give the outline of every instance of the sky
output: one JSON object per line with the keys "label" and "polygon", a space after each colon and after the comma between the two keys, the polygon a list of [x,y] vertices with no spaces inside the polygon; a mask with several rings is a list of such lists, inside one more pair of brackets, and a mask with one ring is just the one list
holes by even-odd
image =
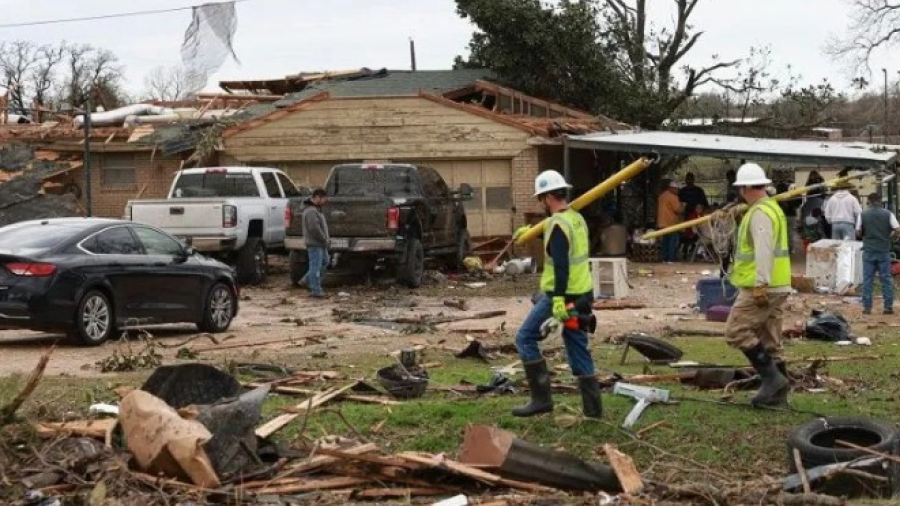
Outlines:
{"label": "sky", "polygon": [[[474,27],[456,14],[454,0],[248,0],[237,4],[238,25],[234,47],[240,62],[228,61],[211,79],[206,89],[216,89],[218,80],[262,79],[277,78],[303,71],[355,69],[359,67],[409,69],[409,38],[415,39],[418,69],[449,69],[455,56],[464,53]],[[842,63],[823,53],[828,36],[844,34],[849,18],[848,0],[702,0],[694,14],[693,25],[704,33],[686,61],[696,65],[710,63],[715,54],[722,60],[745,57],[751,47],[770,47],[772,67],[781,74],[788,63],[806,84],[827,78],[841,90],[848,89],[853,75]],[[41,43],[79,42],[114,50],[124,65],[128,90],[140,94],[146,74],[155,67],[179,64],[180,47],[191,18],[190,10],[162,14],[28,27],[0,28],[0,40],[26,39]],[[112,14],[130,11],[164,9],[197,5],[203,0],[77,0],[0,0],[1,24]],[[883,51],[876,54],[871,66],[875,73],[869,80],[881,84],[883,66],[887,68],[892,82],[900,76],[900,53]],[[651,0],[651,14],[657,26],[672,25],[671,0]]]}

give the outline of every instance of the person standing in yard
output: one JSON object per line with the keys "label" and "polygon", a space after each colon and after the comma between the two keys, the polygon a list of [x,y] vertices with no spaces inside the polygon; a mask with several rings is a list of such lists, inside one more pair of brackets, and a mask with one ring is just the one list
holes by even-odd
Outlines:
{"label": "person standing in yard", "polygon": [[855,226],[862,211],[859,201],[849,191],[851,185],[845,182],[837,186],[837,192],[830,198],[826,202],[824,208],[825,219],[831,226],[831,239],[836,240],[854,240],[856,237],[855,230]]}
{"label": "person standing in yard", "polygon": [[[682,214],[684,210],[684,205],[679,199],[679,186],[677,182],[673,180],[668,183],[666,188],[660,195],[658,199],[657,222],[658,229],[662,229],[679,224],[682,220]],[[662,261],[668,264],[676,262],[678,256],[680,237],[680,233],[673,233],[661,237],[661,251]]]}
{"label": "person standing in yard", "polygon": [[[519,417],[528,417],[553,411],[549,370],[538,345],[543,338],[541,326],[551,318],[564,322],[570,319],[573,311],[580,315],[578,329],[563,326],[562,335],[570,370],[577,377],[585,417],[600,418],[602,414],[599,382],[596,377],[595,366],[588,345],[588,334],[585,330],[584,320],[591,317],[593,295],[591,274],[589,268],[589,238],[586,222],[579,212],[569,208],[566,198],[567,189],[572,188],[557,171],[547,170],[538,175],[535,181],[535,194],[549,215],[543,231],[543,241],[546,258],[540,285],[541,293],[516,335],[516,347],[524,367],[530,390],[531,401],[525,406],[512,409],[512,415]],[[516,231],[516,238],[530,227],[525,226]]]}
{"label": "person standing in yard", "polygon": [[862,239],[863,245],[863,280],[862,301],[864,314],[872,314],[874,281],[876,272],[879,274],[884,302],[884,314],[893,314],[893,299],[894,293],[891,267],[892,239],[900,230],[900,224],[894,214],[882,206],[881,198],[876,192],[867,197],[869,206],[859,217],[856,224],[856,229]]}
{"label": "person standing in yard", "polygon": [[302,214],[302,233],[306,245],[308,258],[308,268],[307,272],[300,281],[301,286],[306,284],[313,297],[325,297],[322,285],[322,278],[330,261],[328,250],[330,237],[327,223],[321,208],[326,204],[327,194],[324,189],[315,189],[307,202]]}
{"label": "person standing in yard", "polygon": [[740,166],[735,183],[742,199],[750,206],[742,218],[736,239],[733,269],[730,278],[731,283],[740,290],[728,319],[726,327],[726,339],[730,345],[742,351],[761,378],[761,386],[751,402],[755,406],[778,406],[786,403],[790,387],[784,362],[780,359],[783,306],[791,290],[791,266],[788,248],[788,227],[786,217],[777,202],[768,197],[765,187],[771,183],[760,166],[752,163]]}

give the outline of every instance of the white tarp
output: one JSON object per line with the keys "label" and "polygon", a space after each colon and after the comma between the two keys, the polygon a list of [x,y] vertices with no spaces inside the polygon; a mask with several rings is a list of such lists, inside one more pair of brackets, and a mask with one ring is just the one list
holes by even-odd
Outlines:
{"label": "white tarp", "polygon": [[229,55],[238,61],[233,48],[233,39],[238,25],[234,1],[221,3],[211,3],[193,7],[193,16],[192,21],[185,33],[185,37],[181,50],[182,62],[184,66],[188,85],[181,98],[186,98],[203,89],[206,85],[210,76],[222,66]]}

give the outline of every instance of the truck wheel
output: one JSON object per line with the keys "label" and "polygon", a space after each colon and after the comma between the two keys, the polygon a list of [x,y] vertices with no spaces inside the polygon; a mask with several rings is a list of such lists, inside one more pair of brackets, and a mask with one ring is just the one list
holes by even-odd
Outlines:
{"label": "truck wheel", "polygon": [[464,268],[464,261],[467,256],[469,256],[471,249],[471,241],[469,232],[465,229],[463,229],[458,232],[456,244],[456,250],[452,255],[448,257],[448,265],[451,269],[455,269],[459,270]]}
{"label": "truck wheel", "polygon": [[243,248],[238,252],[237,261],[237,275],[239,283],[246,285],[256,285],[261,283],[266,279],[267,261],[267,257],[265,246],[260,238],[256,237],[250,237],[247,241]]}
{"label": "truck wheel", "polygon": [[408,240],[407,245],[405,263],[398,266],[397,273],[397,278],[400,283],[405,285],[410,288],[416,288],[421,286],[424,276],[424,271],[425,259],[423,246],[420,240],[414,238]]}
{"label": "truck wheel", "polygon": [[290,267],[290,278],[292,286],[297,286],[308,270],[308,259],[305,249],[304,251],[298,250],[291,250],[289,255]]}

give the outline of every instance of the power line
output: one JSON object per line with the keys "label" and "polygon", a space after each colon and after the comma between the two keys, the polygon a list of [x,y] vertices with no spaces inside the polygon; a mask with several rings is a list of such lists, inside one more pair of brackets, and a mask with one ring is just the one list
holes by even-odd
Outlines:
{"label": "power line", "polygon": [[[0,29],[7,28],[13,28],[77,22],[100,20],[106,19],[147,15],[151,15],[175,12],[187,10],[191,10],[201,5],[194,5],[182,7],[154,10],[134,11],[112,14],[84,17],[46,20],[16,23],[0,24]],[[241,3],[249,0],[233,0],[230,2],[221,2],[224,3]]]}

